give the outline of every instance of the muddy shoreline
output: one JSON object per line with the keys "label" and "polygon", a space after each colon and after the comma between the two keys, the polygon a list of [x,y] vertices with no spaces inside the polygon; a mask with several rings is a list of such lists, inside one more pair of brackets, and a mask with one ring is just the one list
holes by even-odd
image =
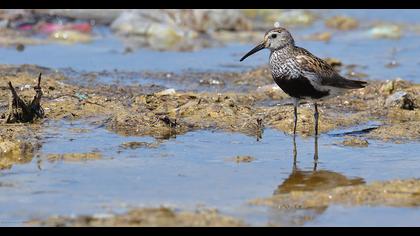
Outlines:
{"label": "muddy shoreline", "polygon": [[[289,119],[287,106],[265,106],[263,102],[273,100],[284,103],[289,97],[273,84],[266,67],[243,73],[208,73],[194,74],[195,79],[205,80],[209,77],[217,78],[225,83],[231,82],[236,83],[247,83],[251,88],[237,92],[233,91],[221,92],[199,92],[177,91],[173,89],[164,89],[160,91],[141,86],[107,85],[79,86],[62,82],[72,80],[60,73],[56,73],[51,70],[47,72],[43,83],[44,103],[48,119],[60,119],[64,118],[81,119],[91,117],[94,113],[98,116],[108,116],[116,120],[125,113],[142,113],[147,116],[149,112],[156,116],[163,115],[184,120],[197,116],[201,118],[210,117],[210,122],[233,122],[244,121],[246,117],[253,118],[257,117],[254,113],[264,113],[263,123],[267,124],[286,132],[290,131],[284,121]],[[397,79],[390,81],[369,81],[369,85],[363,89],[350,91],[334,100],[328,100],[322,103],[322,111],[325,118],[321,123],[321,133],[337,127],[339,123],[343,126],[353,125],[363,120],[360,116],[367,116],[365,120],[380,119],[388,124],[402,124],[408,122],[415,122],[419,120],[418,105],[420,85]],[[23,97],[31,97],[32,87],[31,82],[35,81],[34,70],[40,71],[38,67],[34,66],[10,67],[2,66],[5,81],[12,81],[19,90]],[[306,125],[310,125],[309,110],[304,102],[299,108],[302,114],[304,127],[300,127],[299,131],[304,135],[310,135],[312,131]],[[3,84],[1,92],[1,103],[4,110],[7,105],[9,93],[7,86]],[[336,118],[343,112],[347,112],[346,117],[338,122],[329,121],[328,116]],[[178,76],[170,79],[185,79],[192,76],[187,74]],[[200,122],[195,122],[199,124],[187,124],[191,126],[206,127]],[[216,124],[215,128],[224,128],[222,124]],[[415,134],[404,138],[418,138]],[[234,127],[234,131],[241,131],[239,127]],[[396,135],[396,139],[404,137]],[[231,117],[232,114],[240,114]]]}
{"label": "muddy shoreline", "polygon": [[[151,136],[161,139],[165,139],[191,131],[207,129],[216,129],[233,132],[238,132],[257,137],[261,135],[264,127],[273,128],[291,134],[293,118],[291,106],[287,104],[287,95],[271,83],[267,69],[263,68],[243,73],[210,73],[194,74],[199,78],[211,77],[229,83],[232,79],[236,81],[245,81],[255,88],[240,92],[233,91],[216,93],[210,92],[178,92],[172,88],[155,92],[141,86],[103,85],[93,87],[72,85],[62,81],[70,80],[60,73],[44,68],[43,90],[44,94],[42,104],[45,110],[46,120],[80,120],[99,117],[98,125],[102,125],[112,132],[127,136]],[[406,81],[397,80],[384,82],[378,81],[369,81],[369,85],[363,89],[351,91],[335,99],[326,101],[320,105],[320,134],[333,130],[357,125],[372,121],[381,122],[380,126],[366,131],[361,137],[396,142],[420,140],[420,112],[418,102],[420,98],[420,86]],[[44,120],[38,120],[31,124],[1,124],[2,144],[2,156],[15,152],[27,152],[27,145],[37,147],[37,134]],[[30,98],[33,94],[32,87],[35,72],[40,70],[35,66],[13,67],[3,66],[4,81],[12,81],[22,97]],[[311,104],[302,103],[298,109],[299,117],[297,131],[300,136],[313,136],[313,113]],[[5,84],[0,91],[3,110],[2,120],[4,120],[10,92]],[[263,105],[267,101],[277,101],[286,105]],[[178,75],[177,78],[187,78],[192,75]],[[405,95],[394,98],[396,93]]]}

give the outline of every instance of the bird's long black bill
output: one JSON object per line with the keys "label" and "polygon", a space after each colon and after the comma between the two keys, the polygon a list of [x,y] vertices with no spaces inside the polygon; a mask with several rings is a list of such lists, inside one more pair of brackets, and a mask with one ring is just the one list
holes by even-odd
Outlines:
{"label": "bird's long black bill", "polygon": [[265,48],[264,43],[262,43],[260,44],[255,47],[240,59],[240,61],[242,61],[251,55]]}

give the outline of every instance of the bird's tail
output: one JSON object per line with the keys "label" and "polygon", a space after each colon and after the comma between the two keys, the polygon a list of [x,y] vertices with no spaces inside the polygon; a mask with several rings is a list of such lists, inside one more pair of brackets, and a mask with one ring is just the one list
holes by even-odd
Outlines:
{"label": "bird's tail", "polygon": [[366,81],[350,80],[347,79],[345,85],[346,88],[351,89],[363,88],[367,86],[367,82]]}
{"label": "bird's tail", "polygon": [[364,81],[353,80],[347,79],[337,74],[336,75],[336,76],[332,78],[323,78],[322,83],[322,85],[329,86],[346,89],[355,89],[362,88],[366,87],[368,83]]}
{"label": "bird's tail", "polygon": [[336,77],[332,80],[324,81],[324,84],[340,88],[349,89],[353,89],[364,88],[367,84],[368,83],[364,81],[352,80],[344,78],[344,77],[339,76],[337,77]]}

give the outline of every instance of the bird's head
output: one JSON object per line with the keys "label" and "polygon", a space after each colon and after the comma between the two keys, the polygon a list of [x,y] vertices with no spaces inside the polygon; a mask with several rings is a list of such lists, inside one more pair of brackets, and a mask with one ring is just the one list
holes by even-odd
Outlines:
{"label": "bird's head", "polygon": [[263,49],[267,48],[273,51],[289,46],[294,45],[294,40],[290,32],[283,28],[279,27],[277,27],[266,32],[265,37],[264,35],[264,40],[245,55],[239,60],[242,61],[246,58],[255,53]]}

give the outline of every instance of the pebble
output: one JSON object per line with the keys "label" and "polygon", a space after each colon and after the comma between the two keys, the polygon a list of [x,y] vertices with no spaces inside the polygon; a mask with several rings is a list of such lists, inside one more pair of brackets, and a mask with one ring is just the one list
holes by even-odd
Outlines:
{"label": "pebble", "polygon": [[385,106],[389,107],[390,106],[396,106],[402,109],[411,110],[413,110],[415,106],[414,102],[411,98],[409,94],[403,91],[398,91],[388,97],[385,102]]}
{"label": "pebble", "polygon": [[172,88],[171,89],[167,89],[159,92],[154,95],[160,96],[171,95],[172,95],[176,93],[176,90]]}

